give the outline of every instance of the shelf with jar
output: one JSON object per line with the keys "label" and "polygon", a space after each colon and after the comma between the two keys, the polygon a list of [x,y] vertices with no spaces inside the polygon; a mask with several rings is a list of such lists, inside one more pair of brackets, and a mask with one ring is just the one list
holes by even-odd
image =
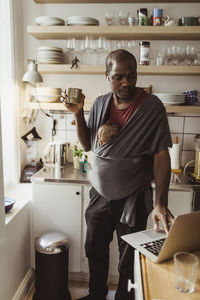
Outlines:
{"label": "shelf with jar", "polygon": [[118,39],[129,40],[194,40],[200,40],[200,26],[61,26],[48,26],[28,25],[27,32],[37,39],[67,39],[71,38],[82,39],[87,36],[91,36],[93,38],[98,38],[103,35],[106,39],[114,40]]}
{"label": "shelf with jar", "polygon": [[[103,65],[81,65],[81,64],[76,68],[71,69],[71,65],[67,64],[39,64],[38,69],[40,73],[45,74],[82,74],[91,75],[95,74],[97,75],[101,74],[105,74],[105,66]],[[147,65],[149,66],[138,66],[138,75],[158,75],[191,76],[200,76],[200,66],[186,66],[174,65],[176,66],[166,65],[157,66],[151,65]]]}
{"label": "shelf with jar", "polygon": [[[67,110],[64,104],[60,102],[52,103],[44,103],[30,102],[29,104],[29,108],[32,109],[39,109],[56,111],[67,111]],[[168,105],[166,108],[167,113],[187,114],[189,113],[194,114],[200,114],[200,106],[179,106]],[[86,112],[90,111],[90,109],[92,105],[92,103],[86,100],[85,103],[84,109]]]}
{"label": "shelf with jar", "polygon": [[121,0],[33,0],[37,3],[45,4],[50,3],[95,3],[93,4],[98,3],[199,3],[200,1],[198,0],[168,0],[170,1],[162,0],[124,0],[125,1]]}

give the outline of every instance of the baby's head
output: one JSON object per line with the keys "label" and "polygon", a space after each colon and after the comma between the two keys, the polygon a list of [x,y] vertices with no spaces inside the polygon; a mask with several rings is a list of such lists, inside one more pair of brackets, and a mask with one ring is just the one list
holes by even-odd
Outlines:
{"label": "baby's head", "polygon": [[107,122],[99,127],[97,134],[98,139],[100,146],[101,146],[107,142],[115,136],[117,135],[120,129],[120,128],[118,124],[113,122],[107,121]]}

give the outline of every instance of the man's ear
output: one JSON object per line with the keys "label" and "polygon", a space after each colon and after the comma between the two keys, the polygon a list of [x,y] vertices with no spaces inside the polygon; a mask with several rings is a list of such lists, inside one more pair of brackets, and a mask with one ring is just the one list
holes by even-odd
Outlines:
{"label": "man's ear", "polygon": [[110,83],[110,79],[109,75],[106,75],[106,80],[107,78],[108,83]]}

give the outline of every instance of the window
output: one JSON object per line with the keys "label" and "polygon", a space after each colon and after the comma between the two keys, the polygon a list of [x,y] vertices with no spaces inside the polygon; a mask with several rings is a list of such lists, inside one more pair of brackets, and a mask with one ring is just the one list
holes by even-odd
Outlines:
{"label": "window", "polygon": [[6,1],[1,1],[0,6],[0,37],[1,41],[0,54],[0,63],[1,67],[0,78],[1,86],[0,84],[1,106],[1,117],[2,139],[3,165],[4,186],[5,188],[9,185],[16,182],[17,178],[17,148],[18,150],[17,141],[17,93],[18,88],[14,76],[15,69],[14,58],[13,31],[13,13],[12,0],[8,0]]}

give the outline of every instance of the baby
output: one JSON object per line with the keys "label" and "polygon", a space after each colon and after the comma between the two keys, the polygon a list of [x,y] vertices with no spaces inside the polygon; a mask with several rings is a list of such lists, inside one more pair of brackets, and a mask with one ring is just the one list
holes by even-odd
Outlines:
{"label": "baby", "polygon": [[116,123],[108,121],[107,122],[100,126],[98,130],[97,135],[100,146],[101,146],[107,142],[115,136],[117,135],[120,129],[120,126]]}

